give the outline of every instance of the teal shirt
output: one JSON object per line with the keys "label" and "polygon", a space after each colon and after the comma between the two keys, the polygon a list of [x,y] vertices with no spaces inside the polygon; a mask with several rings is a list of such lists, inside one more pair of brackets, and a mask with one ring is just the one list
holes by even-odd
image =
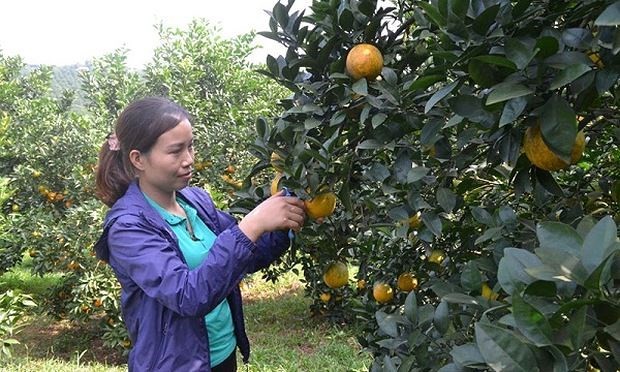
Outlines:
{"label": "teal shirt", "polygon": [[[178,239],[181,251],[190,270],[199,266],[206,257],[215,240],[216,236],[197,215],[197,211],[180,198],[176,199],[187,215],[194,233],[192,238],[186,227],[186,218],[168,212],[145,194],[143,193],[146,199],[170,226]],[[231,312],[228,302],[225,298],[221,303],[205,316],[204,320],[209,340],[211,366],[216,366],[222,362],[235,350],[236,342]]]}

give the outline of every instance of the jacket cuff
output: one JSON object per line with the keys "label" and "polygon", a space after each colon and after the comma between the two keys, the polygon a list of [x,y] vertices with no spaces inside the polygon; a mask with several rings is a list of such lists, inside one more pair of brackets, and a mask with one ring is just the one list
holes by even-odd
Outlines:
{"label": "jacket cuff", "polygon": [[255,250],[257,246],[256,245],[253,241],[246,236],[244,232],[240,229],[238,225],[234,225],[231,229],[231,231],[235,237],[238,244],[244,247],[254,253]]}

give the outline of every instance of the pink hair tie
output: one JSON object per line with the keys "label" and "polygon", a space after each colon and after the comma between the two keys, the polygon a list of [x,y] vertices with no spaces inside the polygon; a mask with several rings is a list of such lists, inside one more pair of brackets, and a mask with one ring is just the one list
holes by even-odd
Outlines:
{"label": "pink hair tie", "polygon": [[119,151],[120,149],[120,144],[117,138],[115,133],[113,133],[109,135],[108,134],[107,141],[109,148],[110,151]]}

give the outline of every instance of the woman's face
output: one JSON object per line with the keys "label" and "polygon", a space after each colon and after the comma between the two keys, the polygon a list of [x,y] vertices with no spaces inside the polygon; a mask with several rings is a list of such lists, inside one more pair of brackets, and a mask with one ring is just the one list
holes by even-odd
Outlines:
{"label": "woman's face", "polygon": [[146,153],[141,153],[138,167],[139,175],[139,183],[142,190],[155,200],[168,197],[175,191],[187,186],[191,178],[194,155],[192,126],[189,121],[185,119],[159,137],[153,147]]}

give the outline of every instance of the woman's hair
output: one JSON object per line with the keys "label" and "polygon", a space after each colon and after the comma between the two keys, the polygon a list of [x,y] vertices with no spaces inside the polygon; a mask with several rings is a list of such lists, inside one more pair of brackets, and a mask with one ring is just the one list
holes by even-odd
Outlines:
{"label": "woman's hair", "polygon": [[124,109],[116,120],[115,132],[107,137],[100,150],[98,164],[96,170],[96,191],[97,197],[110,207],[125,193],[129,185],[135,177],[134,169],[129,158],[129,154],[133,149],[146,154],[156,142],[159,136],[171,129],[184,120],[191,120],[190,116],[184,108],[166,98],[160,97],[146,97],[132,102]]}

